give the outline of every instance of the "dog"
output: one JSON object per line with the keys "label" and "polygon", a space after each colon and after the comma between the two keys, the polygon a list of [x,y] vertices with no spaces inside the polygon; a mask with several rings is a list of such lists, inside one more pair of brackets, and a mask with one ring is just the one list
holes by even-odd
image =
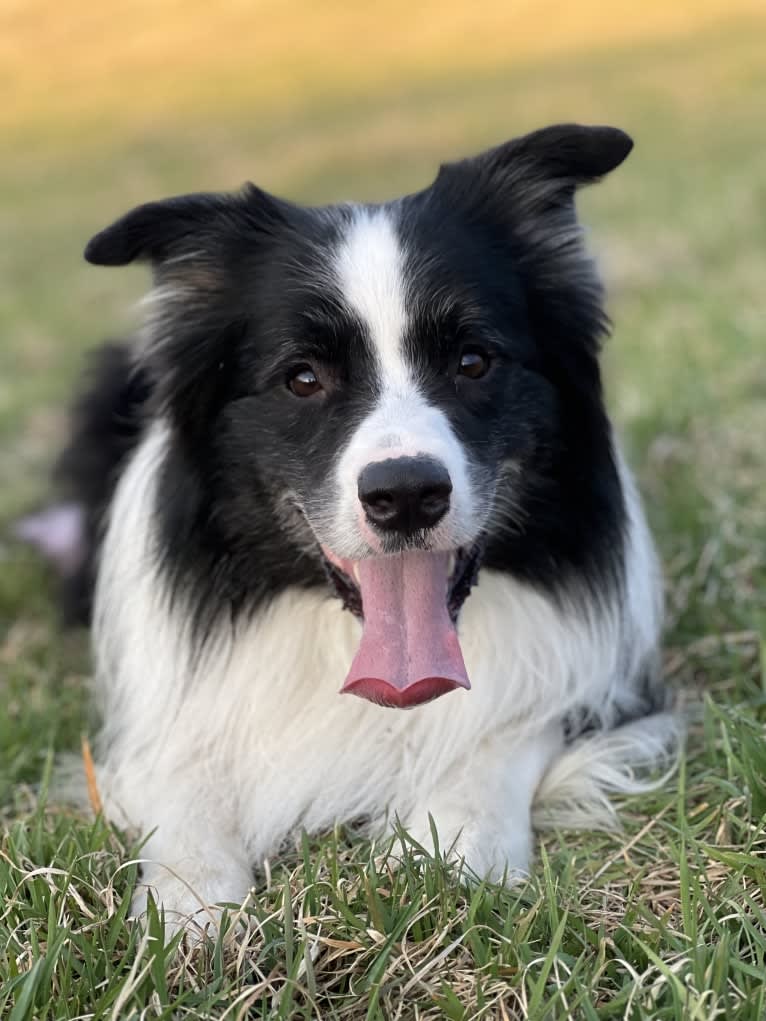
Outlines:
{"label": "dog", "polygon": [[142,205],[96,235],[84,251],[90,263],[113,267],[146,260],[154,276],[139,337],[100,352],[58,472],[70,502],[27,527],[27,535],[60,555],[73,616],[92,615],[96,691],[103,724],[98,743],[98,779],[108,816],[150,834],[134,914],[145,911],[148,889],[181,926],[203,906],[243,901],[253,881],[253,869],[304,830],[314,833],[354,820],[375,837],[400,824],[429,850],[434,826],[441,844],[474,877],[511,882],[529,871],[535,818],[557,826],[602,827],[615,817],[608,795],[644,789],[677,748],[679,729],[661,678],[662,585],[658,561],[638,494],[605,410],[598,356],[608,329],[601,284],[575,211],[575,192],[621,165],[634,143],[619,129],[568,124],[545,128],[442,168],[428,188],[382,204],[303,207],[247,185],[239,193],[187,195]]}

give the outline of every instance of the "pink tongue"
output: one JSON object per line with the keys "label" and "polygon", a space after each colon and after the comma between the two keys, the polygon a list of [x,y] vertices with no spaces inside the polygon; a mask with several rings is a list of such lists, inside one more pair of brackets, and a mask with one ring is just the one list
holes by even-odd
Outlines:
{"label": "pink tongue", "polygon": [[364,617],[364,628],[360,645],[342,689],[383,705],[405,707],[421,704],[458,687],[470,688],[456,631],[447,611],[449,554],[413,552],[403,554],[365,559],[359,562],[359,577]]}

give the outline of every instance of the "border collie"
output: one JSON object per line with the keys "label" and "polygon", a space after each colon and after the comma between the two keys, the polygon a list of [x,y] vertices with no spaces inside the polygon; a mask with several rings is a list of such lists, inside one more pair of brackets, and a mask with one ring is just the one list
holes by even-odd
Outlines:
{"label": "border collie", "polygon": [[[603,826],[612,816],[608,794],[643,789],[649,782],[639,770],[660,764],[675,746],[678,731],[658,673],[662,605],[659,567],[634,483],[616,444],[603,401],[598,352],[608,326],[601,287],[575,213],[575,190],[620,165],[633,143],[618,129],[559,124],[444,167],[422,191],[381,204],[302,207],[248,185],[237,194],[194,194],[141,205],[92,238],[84,254],[91,263],[114,266],[146,259],[154,272],[144,329],[134,343],[105,348],[76,416],[74,436],[60,466],[72,499],[65,523],[70,591],[85,608],[91,597],[97,686],[103,722],[99,745],[99,780],[109,816],[150,834],[136,913],[143,911],[148,886],[170,914],[187,921],[201,906],[242,901],[252,884],[252,869],[299,833],[361,819],[371,835],[385,834],[397,820],[420,842],[431,847],[431,817],[441,842],[474,876],[510,881],[529,868],[534,811],[556,825]],[[61,513],[36,525],[50,533],[62,523]]]}

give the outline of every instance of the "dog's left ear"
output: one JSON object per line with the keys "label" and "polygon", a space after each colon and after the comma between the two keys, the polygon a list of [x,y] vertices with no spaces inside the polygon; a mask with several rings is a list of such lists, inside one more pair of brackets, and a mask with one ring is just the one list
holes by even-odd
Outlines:
{"label": "dog's left ear", "polygon": [[571,197],[578,186],[596,181],[622,163],[633,147],[632,139],[623,131],[614,127],[561,124],[545,128],[514,139],[474,157],[442,167],[437,182],[454,183],[460,177],[466,185],[472,176],[474,183],[513,198],[513,191],[524,191],[527,198],[534,197],[544,203],[558,203]]}

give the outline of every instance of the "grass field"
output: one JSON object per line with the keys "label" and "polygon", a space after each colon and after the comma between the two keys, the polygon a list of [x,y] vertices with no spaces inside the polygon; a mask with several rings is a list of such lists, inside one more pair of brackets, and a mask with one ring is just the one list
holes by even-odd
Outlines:
{"label": "grass field", "polygon": [[[131,2],[115,13],[75,0],[66,15],[42,0],[0,6],[0,81],[8,86],[0,124],[0,495],[0,1018],[14,1021],[86,1018],[621,1019],[766,1019],[766,588],[766,12],[759,3],[636,4],[584,2],[577,9],[552,2],[474,5],[447,0],[438,5],[234,4]],[[62,435],[65,403],[85,349],[133,324],[132,305],[146,283],[142,270],[100,271],[81,264],[80,251],[90,234],[134,203],[179,191],[236,186],[248,177],[272,191],[307,200],[384,197],[425,184],[439,162],[559,118],[614,123],[632,132],[638,145],[627,164],[580,203],[611,289],[610,308],[617,327],[606,357],[610,405],[627,439],[663,555],[667,579],[666,676],[696,709],[684,767],[659,793],[625,802],[621,835],[559,834],[545,838],[531,882],[510,892],[486,886],[466,894],[450,868],[410,848],[396,871],[384,852],[337,833],[297,848],[257,877],[246,941],[225,934],[215,947],[182,953],[163,945],[156,916],[144,934],[123,924],[141,847],[133,838],[45,803],[53,752],[77,748],[88,723],[86,638],[58,632],[43,566],[9,538],[12,519],[44,497],[48,465]]]}

